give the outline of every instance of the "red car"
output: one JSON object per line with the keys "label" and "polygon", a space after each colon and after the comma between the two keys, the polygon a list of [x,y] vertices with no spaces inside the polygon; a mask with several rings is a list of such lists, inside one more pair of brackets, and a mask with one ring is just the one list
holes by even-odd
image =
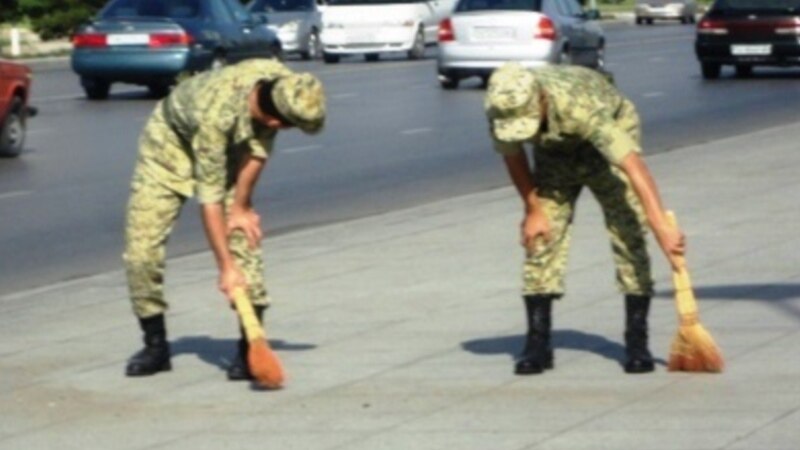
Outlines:
{"label": "red car", "polygon": [[26,122],[27,118],[35,115],[35,109],[28,106],[28,102],[32,77],[30,69],[26,66],[6,60],[0,59],[0,156],[9,157],[14,157],[19,155],[23,148],[25,136]]}

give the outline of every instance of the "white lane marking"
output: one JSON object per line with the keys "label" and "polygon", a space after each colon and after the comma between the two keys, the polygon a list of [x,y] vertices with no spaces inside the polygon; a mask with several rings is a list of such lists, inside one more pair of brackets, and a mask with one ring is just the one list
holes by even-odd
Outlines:
{"label": "white lane marking", "polygon": [[643,94],[643,97],[648,98],[653,98],[660,97],[666,95],[662,92],[651,92]]}
{"label": "white lane marking", "polygon": [[360,95],[357,93],[342,93],[340,94],[334,94],[329,97],[333,100],[338,100],[352,98],[357,97]]}
{"label": "white lane marking", "polygon": [[31,191],[14,191],[12,192],[11,192],[0,194],[0,200],[5,199],[17,197],[31,194],[33,192]]}
{"label": "white lane marking", "polygon": [[401,134],[406,135],[413,135],[427,133],[433,131],[433,129],[428,127],[427,127],[422,128],[410,129],[402,131]]}
{"label": "white lane marking", "polygon": [[314,144],[315,145],[310,145],[306,146],[284,149],[279,152],[286,153],[299,153],[313,150],[322,149],[323,147],[322,145]]}

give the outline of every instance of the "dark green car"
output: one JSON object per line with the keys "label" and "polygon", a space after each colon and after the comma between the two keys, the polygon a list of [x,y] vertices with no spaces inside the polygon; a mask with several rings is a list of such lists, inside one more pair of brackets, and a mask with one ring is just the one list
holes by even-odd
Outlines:
{"label": "dark green car", "polygon": [[255,18],[237,0],[111,0],[93,21],[79,28],[73,37],[72,69],[81,77],[81,83],[89,99],[106,99],[113,83],[127,83],[147,86],[154,96],[164,96],[180,75],[215,68],[228,63],[256,57],[280,57],[282,53],[280,42],[274,32],[269,30],[263,20]]}

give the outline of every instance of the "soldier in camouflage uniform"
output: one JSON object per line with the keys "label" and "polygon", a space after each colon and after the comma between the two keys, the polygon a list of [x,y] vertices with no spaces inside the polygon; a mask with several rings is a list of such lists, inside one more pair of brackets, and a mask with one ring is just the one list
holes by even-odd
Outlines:
{"label": "soldier in camouflage uniform", "polygon": [[[625,297],[626,321],[625,341],[628,359],[623,366],[628,374],[654,371],[653,360],[647,345],[647,318],[653,287],[645,237],[645,221],[649,222],[663,251],[674,267],[685,248],[682,232],[668,225],[656,186],[640,154],[640,122],[634,106],[599,72],[575,66],[547,66],[532,71],[512,62],[495,71],[489,82],[485,106],[496,151],[503,155],[510,177],[523,200],[525,213],[521,228],[521,240],[527,254],[524,266],[524,295],[528,324],[528,332],[525,349],[516,361],[515,370],[517,374],[534,374],[553,367],[553,356],[550,339],[552,301],[564,295],[564,276],[575,204],[583,187],[588,187],[602,207],[616,266],[617,285]],[[533,172],[524,147],[525,143],[533,145]]]}
{"label": "soldier in camouflage uniform", "polygon": [[[272,149],[278,129],[296,127],[307,133],[316,133],[323,127],[325,116],[325,97],[320,80],[309,74],[295,74],[279,62],[272,60],[249,60],[223,69],[197,75],[179,84],[170,95],[157,105],[142,133],[139,144],[139,155],[133,178],[126,225],[126,246],[124,257],[133,309],[144,333],[145,348],[129,359],[126,372],[129,376],[151,375],[171,368],[169,344],[167,340],[164,314],[168,306],[163,293],[166,242],[186,198],[197,195],[207,236],[219,269],[219,288],[229,299],[235,287],[245,287],[260,319],[268,303],[260,246],[261,233],[259,218],[252,206],[250,195]],[[242,334],[237,354],[228,370],[229,379],[250,379],[250,374],[245,361],[247,342]]]}

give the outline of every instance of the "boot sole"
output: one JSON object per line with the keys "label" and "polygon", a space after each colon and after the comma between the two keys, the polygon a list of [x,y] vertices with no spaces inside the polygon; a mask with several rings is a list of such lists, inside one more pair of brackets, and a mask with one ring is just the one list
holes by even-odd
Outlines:
{"label": "boot sole", "polygon": [[131,377],[138,377],[149,376],[154,375],[160,372],[166,372],[172,370],[171,361],[167,361],[160,366],[160,367],[153,371],[142,371],[126,369],[126,376]]}
{"label": "boot sole", "polygon": [[521,370],[515,369],[515,374],[520,375],[532,375],[541,374],[545,372],[546,370],[550,370],[554,368],[553,360],[549,360],[543,365],[541,369],[525,370]]}

